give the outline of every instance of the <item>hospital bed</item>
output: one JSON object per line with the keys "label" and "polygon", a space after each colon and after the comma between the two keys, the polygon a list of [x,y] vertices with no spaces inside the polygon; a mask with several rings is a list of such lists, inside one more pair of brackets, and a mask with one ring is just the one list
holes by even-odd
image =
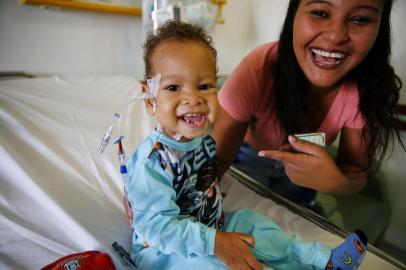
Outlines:
{"label": "hospital bed", "polygon": [[[126,76],[79,77],[71,76],[51,76],[35,77],[28,73],[19,74],[9,73],[0,82],[0,214],[0,269],[38,269],[66,255],[89,250],[100,250],[111,255],[118,270],[123,266],[111,247],[113,242],[117,242],[126,249],[130,250],[131,230],[123,209],[123,183],[119,170],[116,146],[110,143],[101,155],[98,151],[99,145],[106,128],[115,123],[112,137],[122,135],[125,150],[128,156],[156,124],[145,112],[142,102],[135,99],[140,89],[140,84],[135,78]],[[231,167],[222,180],[222,190],[225,194],[225,210],[252,208],[270,217],[286,232],[298,234],[305,240],[316,240],[333,247],[339,244],[347,233],[316,214],[279,196],[256,181]],[[367,255],[361,269],[406,269],[404,265],[369,245]],[[114,112],[120,113],[120,121],[115,122]]]}

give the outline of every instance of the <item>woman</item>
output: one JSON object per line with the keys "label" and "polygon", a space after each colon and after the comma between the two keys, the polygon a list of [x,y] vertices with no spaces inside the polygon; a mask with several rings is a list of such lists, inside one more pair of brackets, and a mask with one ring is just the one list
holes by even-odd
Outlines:
{"label": "woman", "polygon": [[[317,191],[335,194],[349,194],[358,192],[365,186],[368,174],[372,172],[383,158],[391,138],[395,136],[400,140],[399,134],[394,125],[395,116],[393,110],[398,100],[401,82],[394,72],[389,60],[391,51],[390,36],[390,16],[393,0],[356,0],[352,1],[338,0],[313,1],[308,0],[291,0],[288,9],[279,42],[265,44],[255,49],[245,57],[227,80],[218,95],[222,109],[213,131],[221,166],[220,174],[224,173],[236,156],[235,165],[247,173],[251,173],[273,189],[289,198],[309,206],[313,205]],[[340,132],[341,136],[336,163],[322,147],[299,140],[291,135],[316,131],[325,132],[327,144],[331,144]]]}

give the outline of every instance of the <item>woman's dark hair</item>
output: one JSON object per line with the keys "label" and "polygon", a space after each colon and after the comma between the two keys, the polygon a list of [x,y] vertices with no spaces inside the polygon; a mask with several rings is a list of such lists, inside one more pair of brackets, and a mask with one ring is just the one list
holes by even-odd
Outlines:
{"label": "woman's dark hair", "polygon": [[167,21],[167,22],[159,26],[155,33],[149,33],[143,46],[144,52],[145,74],[144,73],[145,78],[151,77],[151,65],[150,60],[155,48],[160,44],[165,41],[169,41],[173,40],[180,41],[197,41],[202,43],[206,45],[211,50],[216,64],[217,62],[217,52],[212,45],[212,38],[207,34],[205,30],[201,28],[187,23],[176,21]]}
{"label": "woman's dark hair", "polygon": [[[393,0],[384,0],[384,5],[379,32],[376,41],[366,57],[358,66],[347,75],[348,79],[354,79],[357,83],[360,101],[359,108],[367,125],[363,132],[363,138],[367,143],[369,165],[367,169],[371,171],[375,170],[383,159],[388,148],[390,140],[396,136],[400,143],[405,147],[401,140],[399,132],[395,127],[395,121],[397,117],[393,110],[399,98],[399,92],[402,86],[401,80],[395,73],[390,63],[391,45],[391,33],[390,16]],[[284,24],[281,32],[276,63],[273,67],[276,111],[280,122],[285,131],[285,139],[290,134],[314,131],[310,126],[306,101],[308,91],[306,78],[299,66],[293,48],[293,26],[295,15],[301,0],[290,0]]]}

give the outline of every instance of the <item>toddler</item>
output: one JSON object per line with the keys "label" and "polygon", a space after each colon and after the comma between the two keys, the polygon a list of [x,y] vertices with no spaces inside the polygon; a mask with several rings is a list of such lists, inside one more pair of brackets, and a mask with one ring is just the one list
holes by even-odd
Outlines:
{"label": "toddler", "polygon": [[125,182],[126,192],[131,211],[133,230],[132,249],[131,256],[140,269],[263,269],[263,265],[278,269],[356,269],[361,262],[366,252],[366,239],[362,232],[351,233],[340,246],[331,249],[317,242],[304,243],[298,236],[287,235],[268,218],[248,209],[241,210],[230,213],[224,213],[222,199],[217,179],[217,164],[215,142],[208,133],[216,118],[218,108],[216,83],[217,77],[216,52],[211,43],[211,38],[201,29],[182,22],[167,22],[158,29],[156,33],[149,35],[144,46],[145,76],[149,85],[143,87],[146,109],[159,123],[155,130],[139,145],[127,164],[128,173]]}

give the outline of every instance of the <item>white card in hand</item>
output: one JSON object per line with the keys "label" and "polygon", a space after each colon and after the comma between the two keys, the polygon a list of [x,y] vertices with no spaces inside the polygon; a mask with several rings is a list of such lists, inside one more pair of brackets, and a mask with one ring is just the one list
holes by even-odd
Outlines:
{"label": "white card in hand", "polygon": [[317,132],[315,133],[311,133],[295,134],[293,135],[297,138],[305,141],[319,145],[323,147],[325,147],[325,133],[321,132]]}

